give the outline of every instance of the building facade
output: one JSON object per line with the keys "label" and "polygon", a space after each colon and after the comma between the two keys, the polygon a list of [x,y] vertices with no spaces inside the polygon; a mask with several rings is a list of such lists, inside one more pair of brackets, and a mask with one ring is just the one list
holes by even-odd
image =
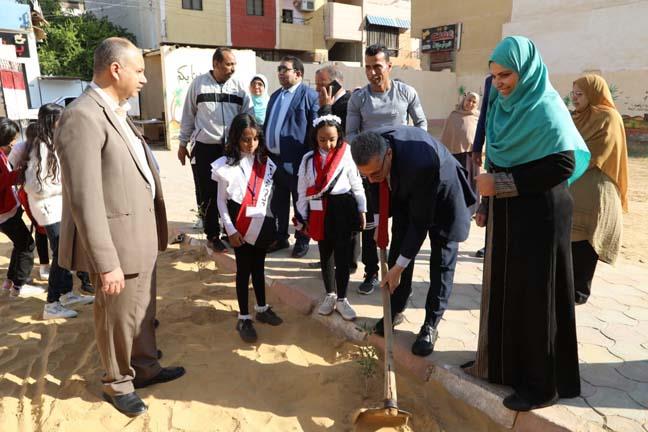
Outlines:
{"label": "building facade", "polygon": [[448,69],[456,73],[458,98],[463,91],[482,91],[484,78],[488,73],[488,59],[494,47],[501,39],[503,25],[509,22],[511,18],[513,0],[494,0],[487,2],[476,0],[466,0],[459,2],[451,0],[412,0],[412,32],[414,37],[421,37],[421,69],[436,71]]}
{"label": "building facade", "polygon": [[314,62],[337,61],[361,65],[365,46],[375,42],[385,43],[392,51],[395,64],[419,68],[417,39],[411,39],[410,24],[411,4],[409,0],[224,0],[132,0],[126,3],[120,0],[85,0],[86,9],[127,29],[135,35],[139,46],[145,49],[156,49],[163,45],[183,45],[201,47],[230,46],[234,48],[255,50],[259,56],[267,60],[276,60],[288,53],[297,55],[305,61]]}

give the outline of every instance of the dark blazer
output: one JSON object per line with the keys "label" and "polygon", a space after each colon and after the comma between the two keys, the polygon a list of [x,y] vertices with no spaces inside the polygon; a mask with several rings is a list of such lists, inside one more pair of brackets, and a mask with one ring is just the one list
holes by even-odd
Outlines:
{"label": "dark blazer", "polygon": [[[297,87],[283,123],[281,127],[279,149],[280,147],[280,158],[283,163],[291,163],[293,167],[293,172],[296,176],[302,159],[306,152],[310,150],[310,146],[309,139],[313,121],[317,117],[317,113],[319,108],[318,96],[315,90],[309,88],[306,84],[302,83]],[[273,110],[276,99],[281,94],[282,88],[272,94],[268,103],[266,113],[266,119],[264,125],[264,133],[266,136],[275,132],[267,130]]]}
{"label": "dark blazer", "polygon": [[331,114],[340,117],[341,121],[342,130],[346,132],[346,121],[348,105],[349,100],[351,96],[351,92],[346,91],[345,94],[336,101],[331,105],[325,105],[320,107],[318,111],[318,116],[321,116]]}
{"label": "dark blazer", "polygon": [[418,127],[400,126],[379,132],[388,142],[392,150],[392,164],[390,174],[391,188],[391,207],[394,217],[398,211],[399,217],[393,219],[393,224],[406,222],[407,227],[400,254],[407,258],[415,258],[429,232],[446,240],[460,242],[468,239],[471,217],[469,206],[475,203],[475,197],[466,178],[466,172],[444,145]]}

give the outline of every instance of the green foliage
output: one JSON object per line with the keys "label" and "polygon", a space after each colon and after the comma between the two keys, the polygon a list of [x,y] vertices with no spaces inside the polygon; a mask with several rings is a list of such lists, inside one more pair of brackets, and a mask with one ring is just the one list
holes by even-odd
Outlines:
{"label": "green foliage", "polygon": [[108,37],[115,36],[125,37],[135,43],[135,36],[125,29],[110,22],[105,18],[98,18],[89,11],[80,16],[65,14],[61,9],[59,0],[42,0],[40,3],[45,17],[50,23],[44,27],[48,37],[38,47],[41,70],[44,75],[69,76],[80,77],[85,80],[92,79],[93,51],[100,41]]}
{"label": "green foliage", "polygon": [[619,90],[616,84],[611,84],[610,83],[609,88],[613,101],[617,101],[619,94]]}
{"label": "green foliage", "polygon": [[378,354],[376,348],[370,345],[359,345],[357,348],[357,357],[356,361],[360,368],[360,372],[364,379],[365,389],[365,397],[368,395],[369,383],[372,378],[378,373]]}
{"label": "green foliage", "polygon": [[567,95],[563,97],[563,101],[567,107],[569,107],[571,103],[571,99],[570,95]]}

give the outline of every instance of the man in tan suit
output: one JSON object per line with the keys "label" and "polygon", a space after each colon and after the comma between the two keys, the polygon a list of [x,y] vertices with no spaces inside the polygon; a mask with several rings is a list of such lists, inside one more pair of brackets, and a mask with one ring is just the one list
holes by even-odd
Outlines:
{"label": "man in tan suit", "polygon": [[72,270],[89,272],[97,290],[95,304],[95,326],[97,345],[105,372],[102,379],[104,398],[124,414],[135,416],[146,412],[147,407],[134,391],[138,388],[175,379],[186,373],[183,367],[162,368],[158,362],[154,328],[155,310],[155,265],[158,251],[166,248],[168,234],[165,209],[160,180],[151,151],[126,114],[129,108],[127,99],[136,95],[146,82],[143,58],[138,48],[126,39],[108,38],[99,44],[94,53],[93,81],[83,94],[67,107],[60,121],[55,138],[55,144],[62,168],[63,204],[59,253],[59,262],[62,267]]}

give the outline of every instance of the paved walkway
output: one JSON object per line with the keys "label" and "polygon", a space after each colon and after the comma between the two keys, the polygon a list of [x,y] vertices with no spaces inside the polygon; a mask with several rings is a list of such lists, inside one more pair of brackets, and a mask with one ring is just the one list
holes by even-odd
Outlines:
{"label": "paved walkway", "polygon": [[[555,406],[519,415],[503,407],[500,400],[511,391],[504,387],[490,385],[466,375],[458,366],[474,357],[477,341],[482,271],[482,260],[473,257],[473,253],[482,246],[484,231],[474,226],[470,237],[460,248],[454,288],[447,311],[439,328],[440,337],[433,354],[424,359],[411,355],[410,347],[423,319],[427,283],[429,244],[424,245],[416,265],[414,277],[414,294],[407,309],[405,322],[397,327],[395,354],[399,367],[407,369],[424,380],[439,380],[450,393],[483,411],[500,425],[520,431],[536,430],[605,431],[648,431],[648,266],[638,266],[621,262],[615,267],[599,263],[592,296],[587,304],[577,307],[579,351],[583,392],[580,398],[562,400]],[[309,265],[318,259],[317,246],[312,244],[308,256],[300,260],[290,259],[287,249],[268,256],[267,268],[270,290],[284,302],[306,313],[310,313],[323,296],[324,290],[318,269]],[[192,232],[191,225],[195,214],[190,211],[195,205],[190,168],[179,166],[174,152],[156,151],[160,162],[169,216],[173,229],[177,232]],[[348,298],[360,316],[355,324],[345,322],[337,316],[327,317],[312,316],[352,338],[361,339],[365,336],[361,329],[370,327],[382,314],[380,292],[361,297],[355,290],[362,277],[361,267],[352,277]],[[218,264],[232,268],[234,259],[228,255],[217,256]],[[371,336],[369,342],[380,346],[383,339]]]}

